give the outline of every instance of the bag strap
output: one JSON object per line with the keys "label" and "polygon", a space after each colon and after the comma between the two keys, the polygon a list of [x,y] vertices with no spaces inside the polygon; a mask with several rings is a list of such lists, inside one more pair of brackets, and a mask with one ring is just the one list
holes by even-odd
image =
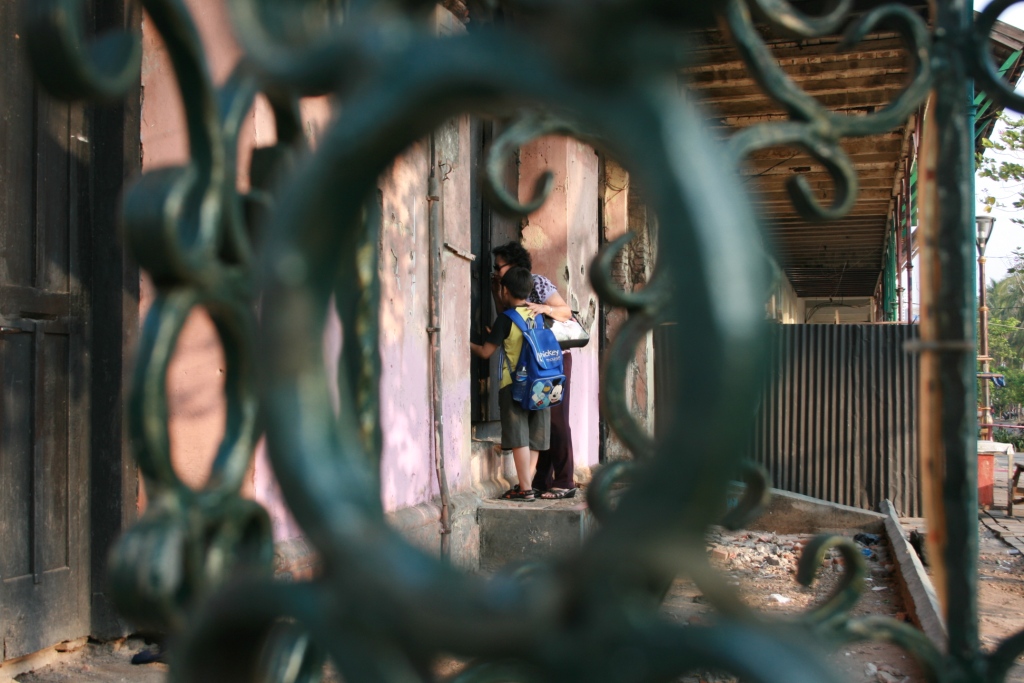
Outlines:
{"label": "bag strap", "polygon": [[537,353],[537,345],[532,338],[527,333],[531,331],[544,330],[544,315],[540,313],[536,313],[532,319],[527,323],[515,308],[510,308],[504,312],[512,319],[512,321],[515,325],[522,333],[522,347],[519,351],[519,360],[522,361],[522,354],[526,352],[527,345],[533,352]]}
{"label": "bag strap", "polygon": [[504,344],[501,344],[499,352],[499,366],[507,365],[510,377],[514,380],[515,374],[514,369],[512,365],[510,360],[505,352],[504,348]]}
{"label": "bag strap", "polygon": [[531,324],[527,322],[515,308],[504,310],[504,314],[509,317],[524,334],[530,329],[539,329],[538,325],[543,328],[544,324],[544,318],[542,314],[535,314]]}
{"label": "bag strap", "polygon": [[[527,337],[526,333],[528,329],[526,322],[515,308],[504,310],[505,315],[520,329],[523,334],[523,346],[520,353],[520,360],[522,357],[522,352],[525,348],[527,344]],[[503,342],[500,347],[500,354],[505,364],[507,364],[510,377],[514,381],[516,375],[514,366],[505,351]]]}

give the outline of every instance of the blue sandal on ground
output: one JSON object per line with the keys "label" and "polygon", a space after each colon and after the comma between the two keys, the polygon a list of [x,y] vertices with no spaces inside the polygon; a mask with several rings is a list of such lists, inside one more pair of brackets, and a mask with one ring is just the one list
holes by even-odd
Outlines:
{"label": "blue sandal on ground", "polygon": [[528,502],[532,502],[536,500],[535,492],[532,488],[522,492],[517,484],[507,491],[501,496],[501,499]]}

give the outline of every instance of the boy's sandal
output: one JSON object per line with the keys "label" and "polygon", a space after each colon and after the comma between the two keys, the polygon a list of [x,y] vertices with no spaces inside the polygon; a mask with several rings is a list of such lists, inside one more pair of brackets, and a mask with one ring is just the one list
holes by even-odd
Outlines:
{"label": "boy's sandal", "polygon": [[540,498],[546,500],[574,498],[577,488],[574,487],[570,489],[554,488],[548,490],[540,494]]}
{"label": "boy's sandal", "polygon": [[536,500],[534,489],[530,489],[522,492],[517,484],[503,494],[502,493],[501,499],[529,502]]}

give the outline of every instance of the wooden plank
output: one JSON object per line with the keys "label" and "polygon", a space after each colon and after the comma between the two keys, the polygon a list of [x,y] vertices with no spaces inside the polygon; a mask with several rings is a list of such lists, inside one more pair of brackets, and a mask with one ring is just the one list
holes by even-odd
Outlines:
{"label": "wooden plank", "polygon": [[[837,89],[814,93],[814,97],[821,106],[830,110],[863,109],[869,112],[886,106],[897,98],[903,89],[900,84],[894,85],[880,85],[859,90],[849,90]],[[694,97],[701,103],[720,117],[760,115],[785,111],[782,107],[763,93],[757,94],[709,98]]]}
{"label": "wooden plank", "polygon": [[[792,78],[793,83],[806,94],[819,99],[838,93],[854,91],[889,91],[900,86],[909,79],[907,69],[891,68],[878,73],[845,76],[845,72],[834,72],[831,78]],[[691,91],[696,99],[708,105],[727,110],[731,102],[759,101],[770,97],[760,84],[751,80],[748,84],[735,83],[702,87],[692,87]]]}
{"label": "wooden plank", "polygon": [[35,250],[36,264],[34,284],[40,290],[57,293],[69,292],[70,287],[70,239],[69,210],[70,198],[69,177],[71,158],[68,148],[70,143],[69,118],[69,107],[39,91],[37,107],[35,178]]}
{"label": "wooden plank", "polygon": [[35,127],[35,105],[33,81],[26,65],[25,50],[21,40],[14,38],[14,27],[19,25],[18,8],[20,2],[0,2],[0,28],[4,31],[0,46],[0,117],[0,193],[0,231],[5,237],[0,243],[0,283],[31,285],[35,263],[31,228],[34,220],[34,179],[33,174]]}
{"label": "wooden plank", "polygon": [[[0,556],[0,598],[5,590],[4,586],[10,579],[31,574],[30,538],[31,484],[30,462],[32,443],[32,431],[30,403],[32,380],[32,333],[0,335],[0,373],[4,382],[0,386],[0,448],[5,456],[0,459],[0,544],[4,549]],[[3,603],[0,599],[0,627],[3,627]]]}
{"label": "wooden plank", "polygon": [[[846,66],[839,65],[801,64],[785,71],[791,82],[808,94],[840,87],[846,81],[853,87],[867,87],[898,86],[909,82],[911,73],[903,58],[896,60],[874,60],[869,64],[851,59]],[[704,100],[732,95],[766,94],[760,83],[748,73],[734,71],[727,74],[711,74],[713,78],[702,78],[686,82],[686,87],[695,97]]]}

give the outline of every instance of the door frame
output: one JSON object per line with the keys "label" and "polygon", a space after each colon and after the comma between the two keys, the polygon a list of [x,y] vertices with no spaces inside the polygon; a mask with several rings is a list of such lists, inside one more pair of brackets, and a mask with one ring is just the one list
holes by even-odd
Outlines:
{"label": "door frame", "polygon": [[[141,173],[141,82],[116,105],[88,107],[86,112],[92,142],[88,186],[79,193],[83,239],[87,239],[89,315],[86,342],[91,356],[90,435],[89,451],[90,563],[90,635],[99,639],[111,639],[127,635],[132,629],[117,614],[108,595],[107,558],[113,542],[138,516],[138,473],[126,434],[124,415],[128,380],[139,333],[140,270],[127,253],[121,233],[121,197],[124,186]],[[96,34],[108,29],[126,30],[141,37],[143,10],[130,0],[92,5],[91,25]]]}

